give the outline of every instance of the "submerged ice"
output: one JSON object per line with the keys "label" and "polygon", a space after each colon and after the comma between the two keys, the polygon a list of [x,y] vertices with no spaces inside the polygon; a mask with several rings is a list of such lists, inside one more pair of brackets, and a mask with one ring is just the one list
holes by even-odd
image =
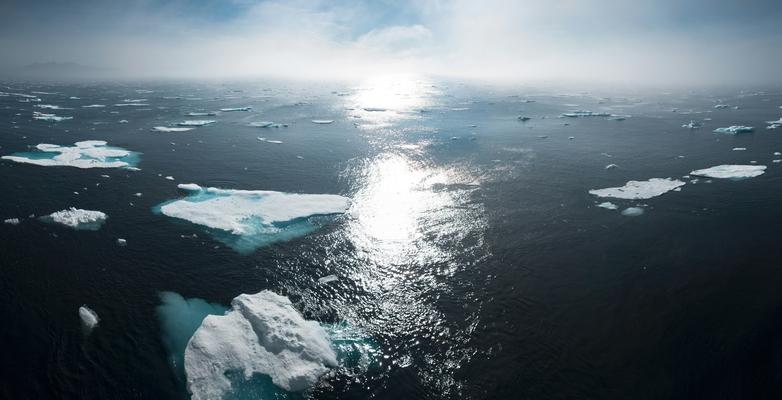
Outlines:
{"label": "submerged ice", "polygon": [[24,152],[3,156],[2,159],[41,166],[68,166],[80,168],[133,168],[137,163],[137,153],[120,148],[107,146],[107,142],[94,140],[76,142],[73,146],[63,146],[51,144],[40,144],[36,146],[37,152]]}
{"label": "submerged ice", "polygon": [[600,197],[605,197],[634,200],[639,199],[647,199],[656,197],[685,185],[685,182],[676,179],[666,178],[653,178],[646,181],[628,181],[624,186],[601,189],[594,189],[589,191],[590,194]]}
{"label": "submerged ice", "polygon": [[188,197],[164,203],[155,208],[162,214],[174,218],[182,219],[211,229],[215,237],[240,252],[249,252],[260,246],[304,235],[317,228],[317,216],[344,213],[349,205],[349,199],[343,196],[324,194],[301,194],[256,190],[234,190],[200,186],[196,184],[179,184],[179,189],[190,192]]}

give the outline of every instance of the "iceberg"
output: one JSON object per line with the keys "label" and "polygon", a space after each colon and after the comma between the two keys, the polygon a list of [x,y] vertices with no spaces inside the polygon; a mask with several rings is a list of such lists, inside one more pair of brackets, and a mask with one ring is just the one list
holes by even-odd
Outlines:
{"label": "iceberg", "polygon": [[99,318],[96,312],[89,308],[85,305],[79,307],[78,313],[81,320],[82,324],[87,330],[91,330],[97,326],[99,322]]}
{"label": "iceberg", "polygon": [[249,253],[258,247],[308,234],[316,229],[331,215],[344,213],[349,205],[349,199],[343,196],[324,194],[301,194],[256,190],[236,190],[204,187],[192,183],[178,185],[179,189],[189,192],[187,197],[163,203],[157,206],[153,210],[169,217],[185,220],[204,227],[216,238],[241,253]]}
{"label": "iceberg", "polygon": [[315,119],[310,122],[317,124],[330,124],[334,122],[334,120],[321,120]]}
{"label": "iceberg", "polygon": [[63,146],[51,144],[40,144],[36,146],[37,152],[23,152],[1,157],[6,160],[42,166],[68,166],[80,168],[124,168],[129,169],[134,168],[138,161],[138,154],[118,147],[107,146],[107,142],[94,140],[76,142],[74,146]]}
{"label": "iceberg", "polygon": [[100,211],[78,209],[74,207],[70,207],[69,209],[58,211],[43,217],[41,217],[43,221],[58,223],[79,230],[98,230],[108,217],[106,214]]}
{"label": "iceberg", "polygon": [[709,168],[697,170],[690,172],[690,175],[693,175],[712,178],[727,179],[741,179],[755,177],[762,175],[765,171],[767,167],[762,165],[719,165]]}
{"label": "iceberg", "polygon": [[245,111],[249,111],[253,108],[248,106],[249,107],[245,107],[227,108],[221,108],[220,111],[225,112],[232,112]]}
{"label": "iceberg", "polygon": [[58,116],[54,114],[43,113],[37,112],[33,112],[33,119],[38,120],[58,122],[66,120],[74,119],[70,116]]}
{"label": "iceberg", "polygon": [[606,197],[633,200],[640,199],[648,199],[656,197],[685,185],[685,182],[679,180],[668,178],[653,178],[646,181],[628,181],[625,186],[600,189],[589,190],[590,194],[600,197]]}
{"label": "iceberg", "polygon": [[171,127],[157,126],[152,128],[153,131],[164,132],[182,132],[189,131],[195,129],[194,127]]}
{"label": "iceberg", "polygon": [[714,130],[715,133],[734,134],[752,132],[754,128],[752,127],[735,125],[728,127],[718,128]]}
{"label": "iceberg", "polygon": [[188,120],[181,122],[177,123],[178,126],[183,127],[199,127],[211,124],[217,122],[214,120]]}

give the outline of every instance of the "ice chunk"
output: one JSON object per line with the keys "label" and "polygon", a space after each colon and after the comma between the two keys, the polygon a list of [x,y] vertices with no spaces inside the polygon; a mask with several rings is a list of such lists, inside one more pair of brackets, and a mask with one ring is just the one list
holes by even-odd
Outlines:
{"label": "ice chunk", "polygon": [[282,144],[283,142],[279,140],[273,140],[260,137],[256,138],[260,141],[269,143],[278,144]]}
{"label": "ice chunk", "polygon": [[692,129],[698,129],[702,127],[703,125],[702,123],[691,120],[689,123],[682,125],[683,128]]}
{"label": "ice chunk", "polygon": [[233,300],[231,309],[223,315],[207,315],[187,345],[184,358],[188,389],[194,400],[222,398],[232,390],[231,373],[239,374],[248,380],[255,374],[268,375],[276,386],[291,392],[303,391],[313,386],[328,369],[337,366],[337,355],[331,347],[327,332],[317,322],[305,320],[293,306],[289,299],[269,291],[263,291],[253,295],[242,294]]}
{"label": "ice chunk", "polygon": [[325,215],[345,213],[349,205],[349,199],[338,195],[318,194],[300,194],[255,190],[236,190],[202,187],[196,184],[179,184],[180,189],[190,192],[188,197],[160,204],[155,210],[167,216],[185,220],[211,229],[214,237],[222,241],[241,253],[249,252],[260,246],[304,235],[315,230]]}
{"label": "ice chunk", "polygon": [[729,105],[723,104],[718,104],[713,107],[716,109],[725,109],[729,108]]}
{"label": "ice chunk", "polygon": [[58,116],[54,114],[50,114],[37,112],[33,112],[33,119],[38,120],[58,122],[66,120],[74,119],[73,118],[72,116]]}
{"label": "ice chunk", "polygon": [[260,121],[258,122],[254,122],[250,123],[250,126],[262,128],[277,128],[286,127],[289,125],[285,124],[275,123],[271,121]]}
{"label": "ice chunk", "polygon": [[619,167],[617,166],[619,165],[611,163],[613,164],[609,164],[605,166],[605,169],[614,169]]}
{"label": "ice chunk", "polygon": [[78,209],[74,207],[70,207],[69,209],[55,212],[47,216],[41,217],[44,221],[57,223],[65,225],[75,229],[84,230],[98,230],[108,217],[106,214],[100,211]]}
{"label": "ice chunk", "polygon": [[185,115],[187,116],[197,117],[204,116],[215,116],[218,114],[215,112],[190,112]]}
{"label": "ice chunk", "polygon": [[625,186],[601,189],[594,189],[589,191],[590,194],[600,197],[607,197],[623,199],[647,199],[659,196],[686,184],[679,180],[668,178],[653,178],[646,181],[628,181]]}
{"label": "ice chunk", "polygon": [[126,239],[120,238],[119,237],[116,241],[119,246],[126,246],[127,244],[127,243]]}
{"label": "ice chunk", "polygon": [[129,169],[134,168],[138,160],[138,154],[118,147],[109,147],[105,141],[90,140],[77,142],[73,146],[62,146],[51,144],[40,144],[36,146],[37,152],[31,152],[15,153],[1,158],[15,162],[32,164],[42,166],[68,166],[80,168],[124,168]]}
{"label": "ice chunk", "polygon": [[618,209],[618,206],[613,203],[609,202],[604,202],[596,205],[598,206],[596,207],[604,208],[610,210],[614,210]]}
{"label": "ice chunk", "polygon": [[320,284],[324,284],[339,280],[337,279],[339,278],[335,275],[331,274],[331,275],[324,276],[318,279],[318,281]]}
{"label": "ice chunk", "polygon": [[693,175],[712,178],[729,179],[739,179],[755,177],[762,175],[767,167],[762,165],[720,165],[709,168],[692,171],[689,175]]}
{"label": "ice chunk", "polygon": [[20,222],[21,221],[17,218],[8,218],[10,219],[5,219],[4,222],[5,224],[14,225],[18,225]]}
{"label": "ice chunk", "polygon": [[172,176],[166,176],[164,179],[172,181],[173,181],[176,179]]}
{"label": "ice chunk", "polygon": [[752,132],[754,128],[746,126],[735,125],[728,127],[718,128],[714,130],[715,133],[734,134]]}
{"label": "ice chunk", "polygon": [[317,124],[330,124],[334,122],[334,120],[323,120],[315,119],[310,122]]}
{"label": "ice chunk", "polygon": [[86,329],[91,330],[97,326],[99,322],[99,318],[96,312],[84,305],[79,308],[78,312],[82,323],[82,324]]}
{"label": "ice chunk", "polygon": [[736,147],[731,150],[735,151],[746,151],[747,149],[743,147]]}
{"label": "ice chunk", "polygon": [[575,110],[577,111],[572,111],[561,114],[561,117],[575,118],[582,117],[610,117],[611,115],[610,113],[602,112],[595,112],[584,110]]}
{"label": "ice chunk", "polygon": [[245,107],[227,108],[221,108],[220,111],[225,112],[230,112],[245,111],[249,111],[253,108],[248,106],[249,107]]}
{"label": "ice chunk", "polygon": [[101,108],[105,107],[105,105],[99,104],[93,104],[91,105],[87,105],[81,107],[83,108]]}
{"label": "ice chunk", "polygon": [[65,109],[63,110],[71,109],[69,108],[64,108],[56,105],[42,104],[36,104],[38,105],[34,105],[34,107],[45,109],[61,110]]}
{"label": "ice chunk", "polygon": [[630,207],[625,209],[620,213],[625,216],[629,216],[633,217],[642,215],[644,213],[644,209],[639,207]]}
{"label": "ice chunk", "polygon": [[178,126],[183,127],[198,127],[207,125],[212,124],[216,122],[215,120],[188,120],[181,122],[177,123]]}
{"label": "ice chunk", "polygon": [[129,123],[129,121],[124,119],[120,120],[117,122],[123,124]]}
{"label": "ice chunk", "polygon": [[157,126],[152,128],[153,131],[164,132],[184,132],[189,131],[195,129],[194,127],[171,127]]}

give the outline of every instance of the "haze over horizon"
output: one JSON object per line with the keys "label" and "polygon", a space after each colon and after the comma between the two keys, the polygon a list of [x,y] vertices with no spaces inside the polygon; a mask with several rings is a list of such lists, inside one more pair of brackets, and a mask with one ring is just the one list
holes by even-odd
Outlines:
{"label": "haze over horizon", "polygon": [[417,74],[508,82],[560,81],[674,85],[782,84],[778,69],[782,61],[781,3],[772,0],[726,1],[687,0],[634,3],[619,0],[517,1],[504,0],[470,1],[393,1],[244,0],[222,1],[205,0],[165,2],[152,0],[123,3],[107,3],[94,0],[67,2],[11,0],[0,5],[0,70],[11,71],[36,62],[76,63],[109,70],[112,78],[185,78],[210,79],[273,77],[316,79],[352,79],[392,73]]}

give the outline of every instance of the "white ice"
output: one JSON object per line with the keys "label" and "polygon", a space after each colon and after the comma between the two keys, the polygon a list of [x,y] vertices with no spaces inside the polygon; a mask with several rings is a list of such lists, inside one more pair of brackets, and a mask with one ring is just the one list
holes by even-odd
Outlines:
{"label": "white ice", "polygon": [[618,209],[618,206],[613,203],[609,202],[604,202],[596,205],[598,206],[596,207],[604,208],[610,210],[614,210]]}
{"label": "white ice", "polygon": [[193,183],[177,185],[180,189],[188,191],[201,191],[213,197],[198,201],[190,201],[186,198],[168,203],[160,207],[161,213],[170,217],[184,219],[196,224],[229,232],[238,235],[253,234],[258,229],[251,219],[258,218],[265,225],[318,215],[336,214],[345,212],[349,205],[349,199],[340,195],[318,194],[301,194],[256,190],[234,190],[209,187],[205,188]]}
{"label": "white ice", "polygon": [[226,112],[247,111],[249,111],[253,108],[248,106],[248,107],[227,108],[223,108],[219,111]]}
{"label": "white ice", "polygon": [[738,179],[756,177],[762,175],[767,167],[762,165],[720,165],[709,168],[692,171],[689,175],[693,175],[705,177],[725,179]]}
{"label": "white ice", "polygon": [[35,147],[42,152],[61,153],[51,158],[31,158],[20,155],[14,155],[2,156],[2,159],[10,160],[15,162],[32,164],[42,166],[68,166],[80,168],[130,168],[129,163],[121,160],[108,160],[108,158],[117,158],[129,156],[131,153],[125,149],[106,147],[106,141],[91,140],[76,142],[74,146],[62,146],[51,144],[40,144]]}
{"label": "white ice", "polygon": [[668,178],[653,178],[646,181],[628,181],[624,186],[601,189],[594,189],[589,191],[590,194],[600,197],[607,197],[623,199],[647,199],[659,196],[663,194],[685,185],[685,182],[679,180]]}
{"label": "white ice", "polygon": [[326,331],[315,321],[305,320],[293,306],[288,298],[266,290],[253,295],[243,294],[233,299],[231,309],[224,315],[208,315],[188,343],[185,351],[184,364],[187,380],[187,387],[194,400],[222,398],[231,391],[232,383],[227,375],[234,373],[249,380],[255,373],[269,376],[275,385],[288,391],[297,392],[310,388],[332,367],[337,367],[337,356],[332,348]]}
{"label": "white ice", "polygon": [[752,132],[754,128],[746,126],[735,125],[728,127],[718,128],[714,130],[715,133],[736,134],[743,133]]}
{"label": "white ice", "polygon": [[743,147],[736,147],[731,150],[735,151],[746,151],[747,149]]}
{"label": "white ice", "polygon": [[317,124],[330,124],[334,122],[334,120],[318,120],[316,119],[311,121],[311,122]]}
{"label": "white ice", "polygon": [[86,329],[91,330],[97,326],[99,322],[99,318],[96,312],[89,308],[85,305],[79,307],[78,313],[80,318],[83,325]]}
{"label": "white ice", "polygon": [[327,275],[322,277],[318,279],[318,281],[320,284],[324,284],[336,281],[338,280],[338,277],[336,275],[330,274],[332,275]]}
{"label": "white ice", "polygon": [[47,121],[59,122],[61,121],[73,119],[73,117],[71,116],[58,116],[54,114],[50,114],[37,112],[33,112],[33,119]]}
{"label": "white ice", "polygon": [[689,123],[682,125],[683,128],[694,129],[698,129],[702,127],[703,126],[702,123],[701,123],[694,121],[691,120]]}
{"label": "white ice", "polygon": [[187,120],[176,124],[179,126],[184,127],[198,127],[207,125],[217,122],[214,120]]}
{"label": "white ice", "polygon": [[625,209],[620,213],[625,216],[629,216],[633,217],[642,215],[644,213],[644,209],[639,207],[630,207]]}
{"label": "white ice", "polygon": [[157,126],[152,128],[153,131],[164,132],[182,132],[189,131],[195,129],[192,127],[173,127]]}
{"label": "white ice", "polygon": [[20,222],[21,221],[17,218],[8,218],[10,219],[5,219],[4,222],[6,224],[14,225],[18,225]]}
{"label": "white ice", "polygon": [[62,224],[70,227],[75,228],[85,224],[91,224],[104,221],[107,219],[107,215],[100,211],[78,209],[74,207],[70,207],[69,209],[55,212],[47,216],[54,222]]}

